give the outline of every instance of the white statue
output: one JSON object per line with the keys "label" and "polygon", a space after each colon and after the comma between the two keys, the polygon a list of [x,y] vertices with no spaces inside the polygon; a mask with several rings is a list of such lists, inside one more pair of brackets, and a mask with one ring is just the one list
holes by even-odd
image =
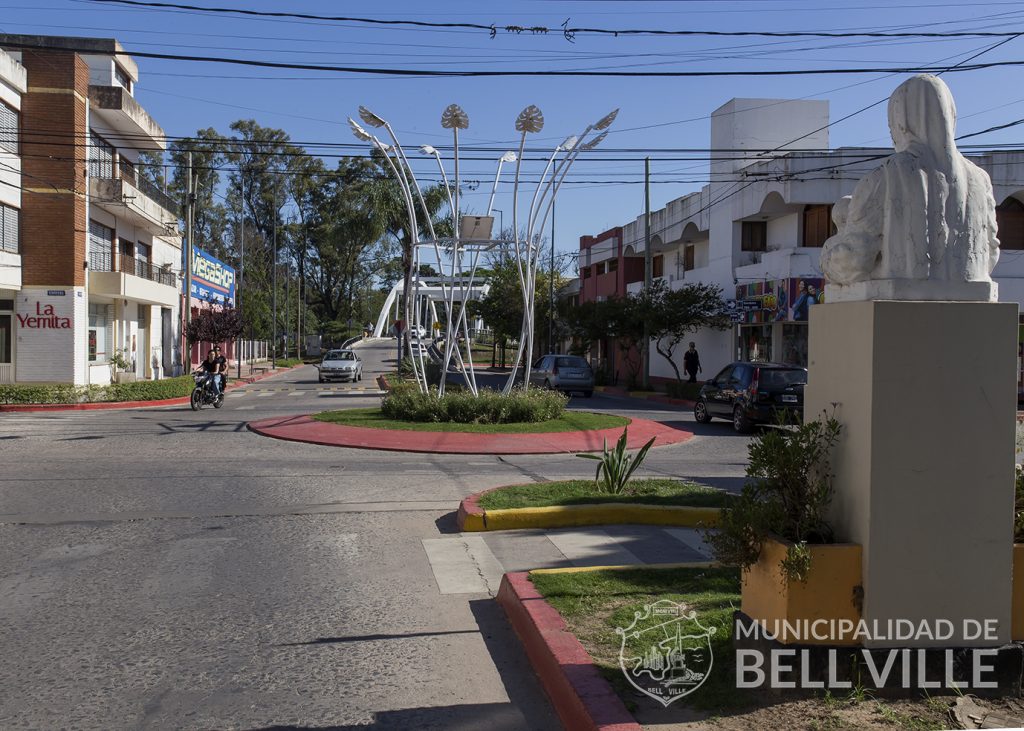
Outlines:
{"label": "white statue", "polygon": [[996,287],[990,276],[999,256],[994,199],[989,175],[959,153],[954,143],[955,105],[947,85],[935,75],[921,74],[908,79],[896,89],[889,101],[888,120],[896,152],[857,185],[853,194],[838,201],[832,213],[839,232],[825,242],[821,256],[821,267],[829,283],[827,301],[886,299],[927,300],[997,300]]}

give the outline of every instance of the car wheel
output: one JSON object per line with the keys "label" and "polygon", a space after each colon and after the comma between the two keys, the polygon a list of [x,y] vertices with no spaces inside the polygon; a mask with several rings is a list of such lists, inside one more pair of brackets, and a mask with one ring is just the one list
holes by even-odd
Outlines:
{"label": "car wheel", "polygon": [[361,370],[358,374],[357,379],[359,381],[363,380],[362,379],[362,375]]}
{"label": "car wheel", "polygon": [[712,417],[708,411],[706,402],[703,400],[698,400],[694,407],[694,417],[697,422],[702,424],[706,424],[712,421]]}
{"label": "car wheel", "polygon": [[325,381],[326,379],[322,377],[319,378],[319,383],[325,383]]}
{"label": "car wheel", "polygon": [[741,433],[749,433],[752,429],[752,424],[745,414],[742,406],[738,405],[734,407],[733,418],[733,426],[736,432]]}

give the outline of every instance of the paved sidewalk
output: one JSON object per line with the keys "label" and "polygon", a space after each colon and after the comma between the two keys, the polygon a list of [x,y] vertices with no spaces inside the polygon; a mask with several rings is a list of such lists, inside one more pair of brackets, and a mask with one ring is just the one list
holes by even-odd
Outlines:
{"label": "paved sidewalk", "polygon": [[[285,440],[331,446],[390,451],[459,454],[550,454],[600,451],[606,442],[613,445],[623,433],[621,428],[584,431],[517,434],[488,434],[397,430],[356,427],[317,421],[306,415],[252,421],[248,429],[264,436]],[[656,447],[688,441],[694,436],[692,432],[666,424],[635,417],[630,421],[627,446],[632,449],[639,448],[654,436]]]}

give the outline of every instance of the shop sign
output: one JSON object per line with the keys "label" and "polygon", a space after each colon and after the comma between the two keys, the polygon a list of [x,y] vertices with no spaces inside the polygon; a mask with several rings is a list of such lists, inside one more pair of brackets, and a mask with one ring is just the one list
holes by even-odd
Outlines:
{"label": "shop sign", "polygon": [[191,299],[221,305],[234,306],[235,300],[235,269],[204,251],[193,247],[192,268]]}
{"label": "shop sign", "polygon": [[53,306],[48,304],[46,305],[36,301],[35,306],[36,311],[34,315],[20,314],[17,315],[20,327],[28,329],[71,329],[72,326],[70,318],[58,316]]}
{"label": "shop sign", "polygon": [[754,324],[774,322],[806,322],[808,318],[808,309],[811,305],[825,302],[824,291],[825,281],[821,278],[796,277],[777,280],[768,280],[741,285],[737,287],[737,302],[757,302],[759,307],[752,309],[740,308],[746,313],[743,322]]}
{"label": "shop sign", "polygon": [[67,291],[63,290],[48,290],[47,293],[48,296],[65,296]]}

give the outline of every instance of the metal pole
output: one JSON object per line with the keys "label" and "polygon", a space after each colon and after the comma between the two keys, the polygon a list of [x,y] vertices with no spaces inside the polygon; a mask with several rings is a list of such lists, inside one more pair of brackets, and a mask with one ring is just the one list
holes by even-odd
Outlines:
{"label": "metal pole", "polygon": [[[652,282],[651,220],[650,195],[650,159],[648,156],[645,160],[645,247],[644,270],[644,292],[645,296],[649,295]],[[644,318],[642,349],[641,353],[643,366],[643,390],[650,390],[650,335],[648,321]]]}
{"label": "metal pole", "polygon": [[555,261],[555,210],[554,201],[552,201],[552,212],[550,260],[549,283],[549,324],[548,353],[554,353],[554,335],[553,331],[555,316],[555,289],[554,285]]}
{"label": "metal pole", "polygon": [[[185,303],[185,325],[186,333],[191,321],[192,260],[193,256],[193,223],[194,189],[192,151],[187,152],[187,185],[186,208],[186,259],[185,266],[186,272]],[[184,365],[186,374],[191,373],[191,347],[186,334],[184,340],[187,353],[187,359]]]}
{"label": "metal pole", "polygon": [[272,283],[272,299],[273,339],[271,355],[272,363],[272,369],[276,369],[277,328],[278,324],[277,307],[277,264],[278,260],[277,251],[277,216],[278,212],[277,207],[278,183],[275,177],[273,214],[274,218],[273,224]]}

